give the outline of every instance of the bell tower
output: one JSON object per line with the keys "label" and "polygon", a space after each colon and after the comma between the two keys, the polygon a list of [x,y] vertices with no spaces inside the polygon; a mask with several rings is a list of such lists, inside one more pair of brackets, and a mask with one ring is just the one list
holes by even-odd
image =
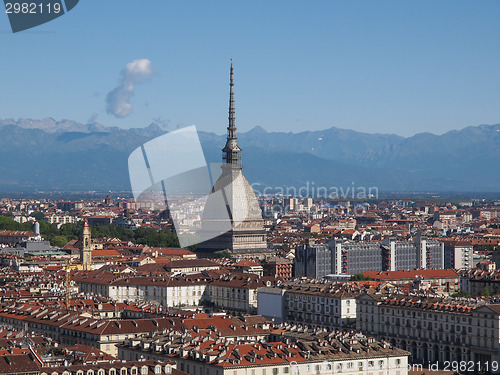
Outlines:
{"label": "bell tower", "polygon": [[83,235],[81,248],[80,253],[80,261],[82,265],[84,270],[90,270],[92,263],[92,256],[91,233],[91,229],[86,219],[83,228]]}

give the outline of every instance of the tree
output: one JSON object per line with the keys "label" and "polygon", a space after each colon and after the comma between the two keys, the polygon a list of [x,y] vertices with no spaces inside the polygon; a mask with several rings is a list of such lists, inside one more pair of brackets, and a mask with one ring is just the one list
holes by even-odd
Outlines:
{"label": "tree", "polygon": [[54,236],[50,242],[51,246],[62,247],[64,246],[69,242],[68,239],[64,236],[57,235],[59,236]]}
{"label": "tree", "polygon": [[162,230],[158,231],[152,228],[137,228],[134,233],[134,238],[136,243],[147,245],[153,247],[180,247],[179,242],[176,234],[169,230]]}
{"label": "tree", "polygon": [[357,273],[359,274],[352,275],[350,278],[350,281],[363,281],[372,280],[372,278],[366,276],[361,273]]}
{"label": "tree", "polygon": [[91,227],[92,235],[93,238],[105,238],[103,237],[112,238],[118,238],[123,241],[130,241],[134,240],[134,231],[130,229],[119,227],[113,224],[107,225],[98,225],[98,224]]}
{"label": "tree", "polygon": [[59,230],[56,225],[51,224],[46,221],[39,221],[40,229],[40,233],[45,240],[51,241],[54,237],[59,235]]}
{"label": "tree", "polygon": [[218,251],[213,254],[214,257],[217,258],[230,258],[228,259],[234,258],[228,250],[224,250],[222,251]]}
{"label": "tree", "polygon": [[3,230],[24,230],[23,225],[6,216],[0,216],[0,229]]}
{"label": "tree", "polygon": [[45,215],[41,212],[37,211],[39,212],[32,212],[30,215],[30,216],[35,218],[38,221],[45,220]]}
{"label": "tree", "polygon": [[83,230],[83,221],[79,222],[75,224],[71,223],[64,224],[60,227],[59,232],[60,235],[65,237],[69,240],[72,240],[79,239],[81,234]]}
{"label": "tree", "polygon": [[451,296],[453,297],[460,298],[472,298],[472,297],[469,292],[465,291],[460,291],[455,293],[454,292]]}
{"label": "tree", "polygon": [[491,298],[491,294],[489,288],[486,286],[485,286],[482,291],[481,294],[482,297],[487,298]]}

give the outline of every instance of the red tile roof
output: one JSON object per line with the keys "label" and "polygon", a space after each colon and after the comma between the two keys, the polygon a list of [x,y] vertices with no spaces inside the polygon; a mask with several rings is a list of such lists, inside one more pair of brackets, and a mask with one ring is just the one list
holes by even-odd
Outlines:
{"label": "red tile roof", "polygon": [[435,270],[411,270],[389,271],[369,271],[363,272],[363,275],[371,278],[374,280],[384,280],[407,279],[413,279],[418,277],[429,278],[459,278],[457,272],[452,269],[439,269]]}

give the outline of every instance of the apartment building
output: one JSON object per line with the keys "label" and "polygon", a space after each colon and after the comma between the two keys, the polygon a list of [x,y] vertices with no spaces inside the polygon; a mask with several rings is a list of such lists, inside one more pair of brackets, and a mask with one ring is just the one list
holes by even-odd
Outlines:
{"label": "apartment building", "polygon": [[56,224],[61,225],[70,223],[75,224],[82,219],[78,217],[73,215],[57,214],[49,214],[51,215],[46,215],[45,218],[50,224]]}
{"label": "apartment building", "polygon": [[202,305],[209,305],[228,312],[257,313],[257,287],[273,286],[277,282],[276,278],[268,276],[264,277],[249,273],[233,273],[225,274],[206,271],[199,273],[159,277],[127,277],[104,271],[96,271],[94,272],[80,272],[75,274],[72,279],[78,286],[80,292],[89,293],[106,297],[118,302],[156,302],[165,307],[196,307]]}
{"label": "apartment building", "polygon": [[127,360],[139,357],[147,359],[167,359],[175,361],[178,368],[191,374],[216,375],[268,375],[307,374],[330,375],[335,372],[350,375],[381,374],[404,375],[408,374],[408,352],[394,347],[385,342],[378,342],[372,338],[359,334],[336,332],[327,333],[321,330],[312,331],[308,334],[294,332],[292,327],[279,326],[274,328],[275,334],[270,334],[270,339],[278,341],[261,340],[257,342],[245,341],[238,342],[226,341],[223,336],[217,339],[182,336],[174,333],[146,338],[129,339],[119,346],[119,358]]}
{"label": "apartment building", "polygon": [[355,241],[333,240],[325,244],[315,244],[311,243],[296,247],[295,272],[296,277],[306,276],[316,278],[322,278],[330,274],[343,274],[352,275],[371,270],[380,271],[386,271],[420,269],[444,269],[444,244],[436,240],[419,235],[413,241],[399,241],[394,238],[387,238],[382,241]]}
{"label": "apartment building", "polygon": [[93,272],[78,272],[72,277],[73,281],[77,284],[80,292],[87,293],[108,298],[117,302],[156,302],[165,307],[188,307],[199,306],[203,300],[207,298],[206,290],[207,286],[214,278],[207,273],[201,273],[186,275],[180,275],[168,277],[139,277],[141,276],[132,277],[116,274],[104,271],[97,271]]}
{"label": "apartment building", "polygon": [[44,368],[39,368],[39,375],[188,375],[187,373],[176,369],[175,361],[170,361],[138,360],[139,361],[125,362],[119,361],[113,362],[88,364],[82,365],[77,364],[65,366]]}
{"label": "apartment building", "polygon": [[444,245],[445,264],[444,265],[445,268],[456,269],[470,269],[474,268],[473,252],[473,248],[472,244],[468,241],[459,241],[450,240],[446,241],[443,241]]}
{"label": "apartment building", "polygon": [[474,300],[461,300],[420,295],[395,294],[391,295],[373,292],[361,295],[357,300],[357,328],[367,334],[374,335],[377,339],[390,341],[393,345],[411,352],[410,362],[415,363],[438,363],[442,365],[447,361],[473,361],[476,367],[472,370],[477,373],[494,363],[500,360],[499,320],[500,310],[500,304],[488,304]]}
{"label": "apartment building", "polygon": [[208,290],[207,301],[212,305],[222,310],[234,313],[241,313],[256,314],[258,304],[257,289],[263,287],[270,287],[275,285],[277,281],[274,277],[260,277],[256,275],[247,273],[222,275],[209,283]]}
{"label": "apartment building", "polygon": [[263,270],[263,276],[271,276],[285,280],[288,280],[292,278],[293,265],[293,261],[289,259],[281,257],[271,257],[266,259],[262,262]]}
{"label": "apartment building", "polygon": [[294,272],[294,277],[300,277],[307,276],[315,278],[322,278],[332,273],[332,252],[328,245],[323,243],[315,243],[311,241],[306,244],[298,246],[295,251]]}
{"label": "apartment building", "polygon": [[334,254],[332,255],[334,267],[331,273],[342,274],[355,274],[370,270],[385,271],[419,269],[442,269],[444,266],[444,245],[438,241],[421,236],[417,236],[413,241],[398,241],[394,238],[387,238],[380,242],[355,242],[333,241],[330,245]]}
{"label": "apartment building", "polygon": [[365,292],[364,287],[348,283],[337,283],[324,280],[303,280],[297,279],[273,288],[258,288],[258,313],[277,322],[286,322],[291,324],[304,325],[315,328],[319,327],[331,330],[342,328],[355,327],[356,313],[356,298]]}
{"label": "apartment building", "polygon": [[482,269],[476,268],[475,269],[467,270],[460,272],[461,278],[461,286],[462,290],[469,292],[471,296],[476,297],[480,296],[486,292],[487,292],[491,295],[496,295],[500,293],[500,270],[495,269],[488,271]]}
{"label": "apartment building", "polygon": [[373,280],[388,283],[395,285],[409,285],[411,289],[424,289],[424,284],[428,284],[426,289],[441,293],[454,293],[460,291],[460,276],[454,269],[441,269],[437,270],[413,270],[391,271],[367,271],[363,273],[363,275]]}
{"label": "apartment building", "polygon": [[64,345],[85,345],[97,348],[113,356],[117,355],[116,344],[130,337],[135,337],[152,332],[171,328],[175,326],[180,326],[182,320],[178,317],[150,319],[134,319],[126,320],[114,319],[106,320],[90,318],[74,311],[59,310],[46,307],[26,307],[22,306],[10,307],[3,306],[0,312],[0,322],[13,327],[19,331],[27,331],[36,333],[55,340]]}

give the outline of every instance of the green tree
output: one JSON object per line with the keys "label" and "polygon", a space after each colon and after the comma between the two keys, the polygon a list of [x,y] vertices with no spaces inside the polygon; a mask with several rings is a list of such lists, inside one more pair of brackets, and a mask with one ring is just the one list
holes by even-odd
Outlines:
{"label": "green tree", "polygon": [[[92,235],[93,238],[117,238],[123,241],[130,241],[155,247],[179,247],[179,242],[176,233],[170,230],[166,229],[158,231],[152,228],[139,228],[135,231],[111,224],[106,226],[100,225],[95,225],[91,227]],[[83,222],[81,221],[75,224],[70,223],[64,224],[59,228],[55,225],[50,224],[44,220],[39,220],[40,229],[40,233],[44,239],[50,241],[53,246],[64,246],[68,241],[81,238],[83,229]],[[17,230],[34,231],[34,222],[29,222],[21,224],[6,216],[0,214],[0,230]]]}
{"label": "green tree", "polygon": [[59,232],[60,235],[65,237],[69,240],[72,240],[79,239],[83,230],[83,222],[79,222],[75,224],[71,223],[64,224],[60,227]]}
{"label": "green tree", "polygon": [[463,298],[472,298],[469,292],[465,291],[461,291],[451,294],[452,297]]}
{"label": "green tree", "polygon": [[372,280],[372,278],[366,276],[361,273],[357,273],[359,274],[352,275],[350,278],[350,281],[363,281]]}
{"label": "green tree", "polygon": [[486,286],[485,286],[482,291],[481,294],[482,297],[487,298],[491,298],[491,294],[489,288]]}
{"label": "green tree", "polygon": [[32,212],[30,215],[30,216],[35,218],[38,221],[45,220],[45,215],[41,212],[37,211],[39,212]]}
{"label": "green tree", "polygon": [[4,216],[0,216],[0,229],[3,230],[24,230],[23,225],[15,221],[9,217]]}
{"label": "green tree", "polygon": [[130,241],[134,240],[134,231],[117,226],[113,224],[108,225],[95,225],[91,227],[92,235],[93,238],[105,238],[103,237],[112,238],[118,238],[124,241]]}
{"label": "green tree", "polygon": [[228,250],[222,250],[224,251],[219,251],[214,253],[214,257],[217,258],[230,258],[228,259],[234,258]]}
{"label": "green tree", "polygon": [[65,236],[57,235],[58,236],[54,236],[50,242],[52,246],[61,247],[65,246],[69,241],[68,240]]}
{"label": "green tree", "polygon": [[179,243],[176,234],[169,230],[162,230],[158,231],[152,228],[139,228],[135,230],[134,237],[136,243],[147,245],[154,247],[179,247]]}
{"label": "green tree", "polygon": [[59,235],[59,230],[56,225],[53,225],[45,221],[41,221],[39,222],[40,228],[40,233],[43,238],[49,241],[53,241],[52,240],[55,236]]}

